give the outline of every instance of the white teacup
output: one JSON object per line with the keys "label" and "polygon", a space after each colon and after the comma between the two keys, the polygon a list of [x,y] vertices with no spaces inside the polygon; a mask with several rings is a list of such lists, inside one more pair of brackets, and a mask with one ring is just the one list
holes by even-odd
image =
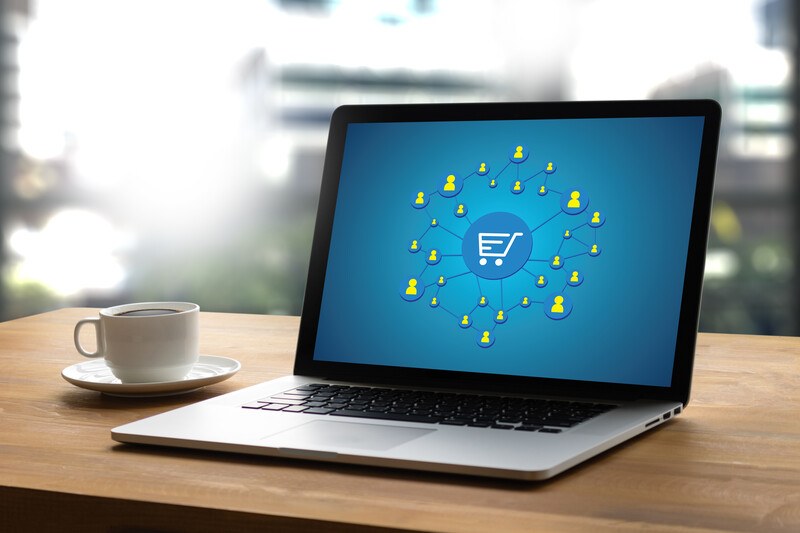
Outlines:
{"label": "white teacup", "polygon": [[[199,306],[193,303],[179,302],[149,302],[120,305],[100,310],[99,318],[93,317],[80,320],[74,328],[74,342],[78,352],[87,357],[104,357],[107,365],[113,374],[123,382],[130,383],[165,382],[183,379],[199,359]],[[96,352],[89,352],[81,344],[79,336],[81,328],[86,324],[93,324],[98,345]]]}

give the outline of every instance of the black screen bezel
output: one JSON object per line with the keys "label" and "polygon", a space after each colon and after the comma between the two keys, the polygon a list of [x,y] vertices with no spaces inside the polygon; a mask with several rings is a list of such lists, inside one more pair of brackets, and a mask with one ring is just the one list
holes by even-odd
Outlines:
{"label": "black screen bezel", "polygon": [[[408,385],[457,389],[616,399],[653,398],[688,403],[695,349],[721,118],[721,107],[714,100],[647,100],[630,101],[440,104],[363,105],[338,107],[332,115],[324,166],[318,210],[298,340],[294,374],[353,381],[367,381],[401,386]],[[568,118],[615,118],[674,117],[699,116],[704,118],[703,132],[685,274],[671,386],[661,387],[552,379],[346,363],[313,360],[319,319],[347,128],[352,123],[551,119]]]}

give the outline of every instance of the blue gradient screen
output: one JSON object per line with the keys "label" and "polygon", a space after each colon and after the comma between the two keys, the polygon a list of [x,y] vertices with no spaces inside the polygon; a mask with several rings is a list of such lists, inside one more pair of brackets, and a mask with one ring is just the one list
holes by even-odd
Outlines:
{"label": "blue gradient screen", "polygon": [[347,129],[315,348],[314,360],[667,387],[671,381],[703,128],[703,117],[654,117],[492,121],[353,123]]}

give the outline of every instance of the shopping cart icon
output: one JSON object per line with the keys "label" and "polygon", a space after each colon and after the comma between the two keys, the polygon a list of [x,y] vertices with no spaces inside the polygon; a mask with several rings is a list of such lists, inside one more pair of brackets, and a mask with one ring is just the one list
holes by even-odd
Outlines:
{"label": "shopping cart icon", "polygon": [[490,233],[478,233],[478,247],[480,259],[479,264],[483,266],[487,264],[487,257],[495,257],[494,264],[499,267],[503,264],[503,259],[507,256],[509,251],[517,238],[524,234],[522,232],[508,233]]}

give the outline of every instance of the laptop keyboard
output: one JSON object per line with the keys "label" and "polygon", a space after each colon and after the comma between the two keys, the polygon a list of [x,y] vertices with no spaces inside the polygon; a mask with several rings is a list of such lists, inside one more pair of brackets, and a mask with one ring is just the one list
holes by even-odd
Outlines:
{"label": "laptop keyboard", "polygon": [[309,384],[242,405],[247,409],[334,416],[474,427],[549,433],[558,433],[617,407],[611,404],[478,395],[323,384]]}

